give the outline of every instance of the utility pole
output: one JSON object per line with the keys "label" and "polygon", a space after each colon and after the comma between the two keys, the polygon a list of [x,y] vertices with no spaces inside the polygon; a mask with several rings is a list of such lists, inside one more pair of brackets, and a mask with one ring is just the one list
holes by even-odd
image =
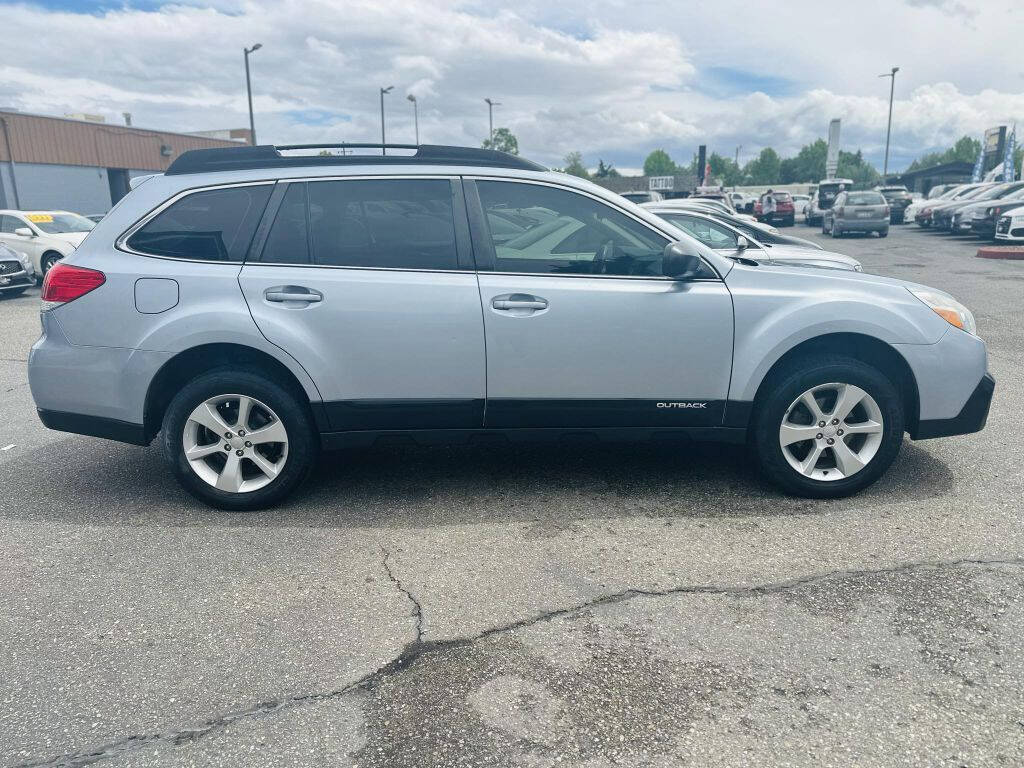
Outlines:
{"label": "utility pole", "polygon": [[488,104],[489,118],[489,139],[492,144],[494,139],[493,114],[493,107],[502,105],[500,104],[502,103],[494,101],[488,97],[483,100]]}
{"label": "utility pole", "polygon": [[407,95],[407,99],[413,104],[414,112],[415,138],[415,143],[419,146],[418,119],[418,104],[416,96],[411,93]]}
{"label": "utility pole", "polygon": [[892,67],[891,72],[886,74],[879,75],[880,78],[890,77],[891,83],[889,109],[883,173],[883,184],[887,176],[891,131],[892,115],[895,77],[900,68],[898,67]]}
{"label": "utility pole", "polygon": [[254,118],[250,72],[249,55],[262,47],[262,43],[257,43],[250,48],[243,48],[244,53],[246,80],[250,126],[250,134],[252,146],[257,144],[254,123]]}
{"label": "utility pole", "polygon": [[386,148],[383,146],[386,145],[385,128],[384,96],[393,90],[394,86],[389,86],[385,88],[381,86],[380,90],[380,102],[381,124],[381,134],[382,154],[386,155]]}

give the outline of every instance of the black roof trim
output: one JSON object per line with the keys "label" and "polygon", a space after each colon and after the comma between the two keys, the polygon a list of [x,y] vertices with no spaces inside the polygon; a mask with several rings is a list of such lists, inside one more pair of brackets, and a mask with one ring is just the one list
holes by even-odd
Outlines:
{"label": "black roof trim", "polygon": [[[264,145],[203,149],[186,151],[175,159],[165,173],[171,175],[240,170],[318,166],[373,165],[412,165],[423,164],[480,166],[539,171],[549,170],[540,165],[517,156],[495,150],[443,145],[383,144],[348,143],[344,144]],[[286,155],[282,151],[309,149],[386,149],[416,150],[415,155]]]}

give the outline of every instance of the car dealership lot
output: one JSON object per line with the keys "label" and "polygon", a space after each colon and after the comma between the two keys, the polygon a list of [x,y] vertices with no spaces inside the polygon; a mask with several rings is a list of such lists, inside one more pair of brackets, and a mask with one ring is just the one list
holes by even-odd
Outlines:
{"label": "car dealership lot", "polygon": [[[327,456],[309,487],[283,508],[252,515],[215,512],[187,497],[165,470],[158,451],[46,431],[35,417],[24,371],[29,346],[38,334],[38,292],[0,303],[0,461],[5,579],[0,580],[0,764],[210,765],[671,765],[684,760],[704,764],[866,765],[1024,762],[1024,620],[1019,408],[1024,391],[1024,263],[975,259],[976,242],[894,225],[888,238],[823,239],[826,246],[859,259],[866,269],[946,289],[974,310],[998,384],[987,429],[981,434],[905,445],[890,473],[861,496],[829,503],[788,498],[756,480],[741,450],[722,446],[490,445],[429,449],[398,445]],[[819,232],[799,225],[785,232],[820,239]]]}

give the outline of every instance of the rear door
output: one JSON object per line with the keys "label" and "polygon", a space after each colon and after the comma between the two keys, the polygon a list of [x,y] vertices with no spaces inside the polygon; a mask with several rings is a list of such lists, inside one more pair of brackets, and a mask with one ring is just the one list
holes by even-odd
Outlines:
{"label": "rear door", "polygon": [[323,398],[332,431],[428,428],[481,428],[485,393],[483,324],[460,183],[450,178],[418,176],[299,180],[280,183],[251,256],[238,278],[257,325],[267,338],[296,358],[311,376]]}
{"label": "rear door", "polygon": [[480,178],[466,183],[477,258],[487,342],[487,426],[496,428],[545,427],[697,427],[721,425],[732,362],[733,313],[730,292],[709,265],[697,280],[672,280],[661,275],[661,254],[669,239],[635,217],[593,195],[551,184]]}

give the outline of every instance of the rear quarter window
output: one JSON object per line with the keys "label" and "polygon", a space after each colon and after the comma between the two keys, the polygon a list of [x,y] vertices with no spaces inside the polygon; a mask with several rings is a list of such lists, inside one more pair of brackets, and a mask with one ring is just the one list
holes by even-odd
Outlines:
{"label": "rear quarter window", "polygon": [[130,249],[144,254],[164,257],[208,261],[243,261],[272,190],[272,184],[264,184],[203,190],[188,194],[170,205],[137,230],[127,239],[126,244]]}

